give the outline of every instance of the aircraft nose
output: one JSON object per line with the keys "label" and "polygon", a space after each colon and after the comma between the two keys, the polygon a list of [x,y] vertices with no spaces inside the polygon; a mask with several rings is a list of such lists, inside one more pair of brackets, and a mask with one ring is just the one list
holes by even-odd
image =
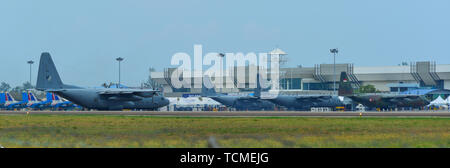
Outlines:
{"label": "aircraft nose", "polygon": [[164,98],[164,103],[163,101],[164,106],[166,106],[170,104],[170,101],[166,98]]}

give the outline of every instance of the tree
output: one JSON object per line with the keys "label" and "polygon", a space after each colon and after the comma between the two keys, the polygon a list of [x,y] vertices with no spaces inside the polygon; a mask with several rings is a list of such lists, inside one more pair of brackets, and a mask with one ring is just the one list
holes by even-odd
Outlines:
{"label": "tree", "polygon": [[0,87],[0,91],[5,92],[9,91],[11,88],[11,87],[8,83],[4,82],[1,82]]}
{"label": "tree", "polygon": [[143,87],[145,88],[149,88],[156,89],[161,87],[161,85],[152,79],[151,73],[156,71],[155,68],[151,67],[149,69],[149,75],[147,81],[143,83]]}
{"label": "tree", "polygon": [[359,93],[375,93],[380,92],[374,87],[376,86],[372,85],[368,84],[370,85],[365,85],[360,87],[357,91]]}
{"label": "tree", "polygon": [[22,88],[24,87],[18,86],[17,86],[13,88],[9,91],[11,95],[15,100],[20,101],[22,100],[22,93],[24,89]]}
{"label": "tree", "polygon": [[44,92],[41,92],[33,90],[34,88],[34,87],[31,83],[27,82],[26,82],[21,85],[23,86],[17,86],[9,90],[10,94],[17,100],[19,101],[22,100],[22,93],[25,92],[31,91],[32,92],[36,95],[37,98],[42,98],[44,96]]}
{"label": "tree", "polygon": [[23,83],[23,87],[22,85],[23,90],[33,89],[35,87],[31,84],[32,83],[27,82]]}

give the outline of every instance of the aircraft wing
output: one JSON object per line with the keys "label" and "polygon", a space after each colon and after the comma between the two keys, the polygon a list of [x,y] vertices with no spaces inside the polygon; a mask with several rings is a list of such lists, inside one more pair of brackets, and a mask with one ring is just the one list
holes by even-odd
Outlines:
{"label": "aircraft wing", "polygon": [[317,95],[319,96],[300,96],[296,97],[296,100],[302,102],[320,102],[325,101],[331,99],[331,96]]}
{"label": "aircraft wing", "polygon": [[245,100],[251,100],[256,99],[256,100],[261,98],[250,96],[244,96],[246,97],[241,97],[238,99]]}
{"label": "aircraft wing", "polygon": [[148,97],[152,97],[157,94],[158,91],[153,90],[135,89],[117,89],[112,90],[104,90],[98,91],[98,94],[105,96],[114,96],[119,97],[123,96],[126,97],[133,96],[137,96],[146,98]]}
{"label": "aircraft wing", "polygon": [[401,96],[387,97],[383,97],[382,100],[387,102],[396,103],[403,100],[408,100],[417,98],[419,96],[413,95],[404,95],[406,96]]}
{"label": "aircraft wing", "polygon": [[42,91],[49,92],[57,92],[66,91],[66,89],[46,89]]}

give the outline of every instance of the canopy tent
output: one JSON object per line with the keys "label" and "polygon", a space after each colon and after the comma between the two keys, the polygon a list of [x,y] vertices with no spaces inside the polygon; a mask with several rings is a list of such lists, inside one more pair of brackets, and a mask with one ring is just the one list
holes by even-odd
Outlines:
{"label": "canopy tent", "polygon": [[199,98],[201,97],[189,97],[185,98],[179,97],[169,97],[170,105],[172,105],[174,104],[178,106],[195,106],[212,105],[222,105],[210,98],[205,97]]}
{"label": "canopy tent", "polygon": [[450,96],[448,96],[447,99],[445,99],[446,104],[449,105],[450,105]]}
{"label": "canopy tent", "polygon": [[446,99],[445,101],[440,95],[439,97],[434,100],[431,102],[430,101],[430,105],[440,106],[443,105],[447,105]]}

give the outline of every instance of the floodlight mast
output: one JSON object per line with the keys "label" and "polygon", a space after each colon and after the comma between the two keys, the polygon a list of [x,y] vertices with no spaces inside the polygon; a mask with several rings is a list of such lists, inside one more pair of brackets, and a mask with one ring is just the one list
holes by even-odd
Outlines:
{"label": "floodlight mast", "polygon": [[219,65],[220,67],[220,75],[219,75],[222,80],[220,80],[222,83],[218,86],[220,86],[219,92],[221,93],[223,92],[223,81],[225,80],[223,76],[224,76],[223,73],[223,60],[226,55],[227,54],[221,53],[220,52],[217,56],[219,57],[220,61]]}
{"label": "floodlight mast", "polygon": [[332,49],[330,49],[330,52],[333,53],[334,57],[333,70],[334,79],[333,80],[333,94],[336,94],[336,54],[338,53],[338,49],[336,48]]}
{"label": "floodlight mast", "polygon": [[120,57],[116,58],[116,59],[119,63],[119,77],[118,88],[122,87],[120,86],[121,80],[121,65],[120,64],[122,60],[123,62],[124,58]]}
{"label": "floodlight mast", "polygon": [[26,62],[30,65],[30,70],[29,68],[30,72],[29,81],[30,85],[32,85],[31,81],[32,83],[31,79],[32,77],[32,64],[35,62],[31,60]]}

